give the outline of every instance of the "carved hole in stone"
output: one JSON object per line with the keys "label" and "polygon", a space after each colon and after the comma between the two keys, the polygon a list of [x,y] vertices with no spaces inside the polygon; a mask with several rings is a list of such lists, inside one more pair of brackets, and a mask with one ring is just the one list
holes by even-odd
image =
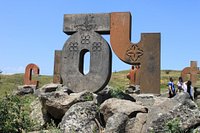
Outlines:
{"label": "carved hole in stone", "polygon": [[33,80],[38,80],[38,78],[36,74],[35,75],[33,69],[30,69],[30,75],[29,79],[30,81]]}
{"label": "carved hole in stone", "polygon": [[30,69],[30,75],[29,80],[32,80],[32,77],[34,74],[32,69]]}
{"label": "carved hole in stone", "polygon": [[84,74],[82,75],[87,75],[89,73],[90,67],[90,53],[88,49],[84,49],[80,52],[79,65],[79,69],[80,73]]}

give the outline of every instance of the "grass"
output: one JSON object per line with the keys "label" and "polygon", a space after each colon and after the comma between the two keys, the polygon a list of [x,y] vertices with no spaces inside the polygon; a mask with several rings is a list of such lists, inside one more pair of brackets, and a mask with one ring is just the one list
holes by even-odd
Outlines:
{"label": "grass", "polygon": [[[17,88],[17,86],[22,85],[23,85],[23,76],[25,75],[21,74],[5,75],[1,74],[0,77],[0,99],[5,96],[6,92],[9,93],[10,93]],[[114,87],[112,88],[122,89],[122,90],[126,88],[128,86],[129,82],[129,81],[126,77],[126,76],[129,71],[130,70],[123,70],[125,71],[113,72],[110,80],[108,85]],[[161,93],[166,92],[167,90],[167,84],[169,80],[169,77],[171,77],[174,79],[174,83],[176,84],[181,73],[181,71],[171,70],[162,70],[161,73],[161,78],[160,83]],[[53,79],[53,77],[51,76],[40,75],[38,78],[39,82],[39,87],[43,86],[44,84],[51,83]],[[197,83],[197,87],[200,87],[200,82],[198,79]],[[200,79],[200,75],[198,78]]]}
{"label": "grass", "polygon": [[[23,79],[24,75],[22,74],[5,75],[4,75],[2,73],[0,76],[0,99],[5,96],[6,93],[11,94],[9,93],[13,92],[13,90],[17,89],[17,86],[22,85],[23,85]],[[52,81],[52,76],[50,76],[40,75],[38,79],[39,81],[39,87],[43,86],[44,84],[51,83]]]}

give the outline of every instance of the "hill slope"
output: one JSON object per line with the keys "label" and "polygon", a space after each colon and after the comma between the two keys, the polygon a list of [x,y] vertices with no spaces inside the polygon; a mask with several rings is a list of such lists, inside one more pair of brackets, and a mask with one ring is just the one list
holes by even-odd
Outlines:
{"label": "hill slope", "polygon": [[[17,86],[22,85],[23,85],[23,74],[15,74],[13,75],[0,75],[0,98],[4,96],[6,92],[9,93],[13,91],[13,90],[17,88]],[[126,71],[113,72],[112,75],[111,80],[110,80],[108,85],[109,85],[115,88],[122,89],[126,88],[128,85],[129,81],[126,77],[126,76],[129,71],[130,70],[124,70]],[[177,83],[178,78],[180,75],[180,71],[170,70],[162,70],[161,73],[161,83],[160,81],[161,87],[161,93],[167,91],[167,86],[166,86],[168,82],[169,77],[173,77],[174,81],[174,83]],[[44,85],[44,84],[51,83],[52,81],[52,76],[50,76],[40,75],[38,79],[40,83],[39,86],[40,87]],[[200,87],[200,81],[198,81],[196,85]],[[200,75],[199,78],[200,80]]]}

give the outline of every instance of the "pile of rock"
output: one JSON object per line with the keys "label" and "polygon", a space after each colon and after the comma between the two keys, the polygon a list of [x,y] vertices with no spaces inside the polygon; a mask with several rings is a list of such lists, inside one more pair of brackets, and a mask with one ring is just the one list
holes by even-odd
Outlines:
{"label": "pile of rock", "polygon": [[[104,90],[98,94],[91,93],[86,91],[78,93],[73,93],[66,87],[60,84],[50,84],[52,85],[47,85],[37,90],[36,92],[41,102],[36,102],[33,106],[32,118],[39,121],[41,125],[46,123],[51,119],[53,119],[64,133],[76,132],[81,133],[91,132],[104,133],[138,133],[161,132],[165,132],[169,129],[166,128],[166,123],[172,120],[177,119],[179,120],[179,124],[181,131],[188,132],[195,128],[198,132],[200,128],[200,112],[196,104],[192,101],[187,93],[181,93],[171,99],[163,97],[160,97],[148,94],[132,95],[126,95],[125,93],[123,99],[113,98],[108,88]],[[40,106],[35,105],[40,103]]]}

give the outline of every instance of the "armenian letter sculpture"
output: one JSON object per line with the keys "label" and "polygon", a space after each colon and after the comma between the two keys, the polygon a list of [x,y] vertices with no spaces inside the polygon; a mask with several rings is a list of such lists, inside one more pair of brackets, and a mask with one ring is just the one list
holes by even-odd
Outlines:
{"label": "armenian letter sculpture", "polygon": [[[131,30],[130,31],[131,23],[131,17],[130,13],[126,12],[102,14],[68,14],[64,15],[64,32],[69,35],[71,35],[65,43],[62,51],[55,51],[54,74],[54,83],[61,83],[61,82],[70,88],[75,92],[79,92],[84,90],[88,90],[92,92],[97,92],[104,88],[110,80],[111,72],[111,62],[112,58],[110,46],[106,41],[100,34],[110,34],[110,39],[112,48],[114,52],[122,61],[131,65],[140,65],[140,82],[141,93],[149,93],[160,94],[160,33],[143,33],[141,36],[141,41],[137,44],[131,44],[130,40],[131,34],[130,36]],[[83,70],[84,56],[88,52],[90,52],[90,69],[88,74],[84,74]]]}

